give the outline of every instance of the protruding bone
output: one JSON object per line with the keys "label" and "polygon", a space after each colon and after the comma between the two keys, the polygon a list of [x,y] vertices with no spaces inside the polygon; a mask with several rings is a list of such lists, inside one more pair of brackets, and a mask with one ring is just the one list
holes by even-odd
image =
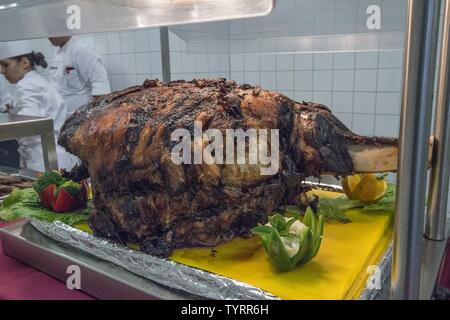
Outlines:
{"label": "protruding bone", "polygon": [[[393,145],[369,145],[360,144],[356,145],[349,145],[348,149],[353,163],[355,172],[360,173],[372,173],[393,172],[397,171],[398,147]],[[431,163],[434,137],[431,137],[429,144],[429,152],[428,159],[430,165]]]}

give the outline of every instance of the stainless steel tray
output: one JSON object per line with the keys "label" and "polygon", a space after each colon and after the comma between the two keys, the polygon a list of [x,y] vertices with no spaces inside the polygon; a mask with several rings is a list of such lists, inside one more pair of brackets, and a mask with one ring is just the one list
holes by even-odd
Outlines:
{"label": "stainless steel tray", "polygon": [[[95,297],[102,299],[205,299],[202,297],[193,295],[182,291],[167,287],[137,275],[117,265],[95,257],[91,254],[54,240],[37,231],[29,222],[24,220],[0,230],[0,240],[2,240],[5,254],[22,261],[65,282],[69,275],[66,271],[68,266],[75,265],[80,267],[82,277],[81,290]],[[389,277],[391,252],[389,248],[379,264],[382,274],[382,282]],[[359,299],[374,299],[379,295],[379,290],[372,290],[367,286]],[[335,185],[327,185],[308,182],[313,189],[318,187],[335,191],[339,191],[339,187]]]}

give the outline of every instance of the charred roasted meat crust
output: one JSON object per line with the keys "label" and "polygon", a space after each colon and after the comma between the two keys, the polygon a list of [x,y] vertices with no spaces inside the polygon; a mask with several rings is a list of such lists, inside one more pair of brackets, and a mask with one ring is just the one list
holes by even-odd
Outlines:
{"label": "charred roasted meat crust", "polygon": [[[293,202],[301,189],[301,182],[307,176],[318,176],[325,172],[343,175],[352,173],[354,168],[347,148],[347,143],[368,143],[367,138],[355,135],[324,106],[311,103],[298,103],[278,93],[221,79],[212,80],[176,81],[163,84],[156,80],[148,80],[141,86],[132,87],[95,100],[90,104],[81,108],[67,120],[61,131],[59,143],[82,160],[87,169],[93,185],[95,210],[90,217],[89,223],[95,234],[124,242],[129,241],[140,243],[143,251],[160,256],[168,256],[174,248],[202,246],[213,246],[238,236],[245,237],[249,235],[249,230],[258,223],[265,223],[269,214],[280,205]],[[227,129],[280,129],[280,168],[276,175],[261,176],[258,165],[175,165],[170,158],[172,148],[171,133],[178,128],[186,128],[193,134],[195,121],[201,121],[204,130],[215,128],[223,132]],[[380,143],[396,144],[396,140],[380,140]],[[369,143],[378,143],[372,138]]]}

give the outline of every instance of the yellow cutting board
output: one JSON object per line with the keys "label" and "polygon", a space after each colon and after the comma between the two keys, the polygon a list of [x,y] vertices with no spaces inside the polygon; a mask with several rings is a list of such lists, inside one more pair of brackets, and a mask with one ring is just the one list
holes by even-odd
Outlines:
{"label": "yellow cutting board", "polygon": [[[323,241],[318,254],[312,261],[289,272],[280,272],[270,264],[259,237],[248,239],[237,239],[213,249],[209,248],[192,248],[175,250],[170,259],[177,262],[247,283],[271,293],[283,299],[357,299],[364,288],[369,275],[367,270],[370,265],[376,265],[387,248],[391,239],[393,214],[382,211],[365,212],[359,209],[346,210],[347,217],[353,222],[346,224],[330,221],[325,222]],[[321,197],[336,197],[342,194],[323,191],[313,191]],[[86,229],[84,225],[79,228]]]}

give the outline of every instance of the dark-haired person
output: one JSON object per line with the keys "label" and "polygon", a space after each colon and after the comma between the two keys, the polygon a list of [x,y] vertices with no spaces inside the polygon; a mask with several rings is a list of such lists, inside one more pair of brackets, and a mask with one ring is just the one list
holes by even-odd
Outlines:
{"label": "dark-haired person", "polygon": [[[67,111],[64,101],[55,89],[41,76],[35,70],[37,66],[44,68],[48,66],[42,53],[29,52],[25,51],[24,47],[17,43],[0,43],[0,60],[1,72],[10,83],[16,86],[12,97],[12,101],[7,111],[13,114],[46,117],[52,118],[54,122],[54,132],[56,139],[63,123],[64,123]],[[19,152],[21,160],[21,167],[41,172],[45,170],[42,149],[39,136],[19,139]],[[64,151],[63,147],[57,146],[57,150],[58,162],[61,168],[71,169],[77,162],[76,158]]]}
{"label": "dark-haired person", "polygon": [[[0,165],[12,167],[18,167],[19,161],[17,150],[18,146],[16,141],[0,141],[0,154],[2,155],[0,158]],[[3,75],[0,75],[0,113],[6,113],[10,107],[12,100],[12,96],[10,92],[10,88],[8,87],[7,82]]]}
{"label": "dark-haired person", "polygon": [[56,48],[56,52],[53,60],[50,66],[53,84],[61,95],[66,103],[69,117],[80,107],[90,102],[93,97],[111,93],[110,83],[106,69],[102,64],[101,58],[93,51],[83,45],[78,39],[69,36],[49,38],[49,40]]}

